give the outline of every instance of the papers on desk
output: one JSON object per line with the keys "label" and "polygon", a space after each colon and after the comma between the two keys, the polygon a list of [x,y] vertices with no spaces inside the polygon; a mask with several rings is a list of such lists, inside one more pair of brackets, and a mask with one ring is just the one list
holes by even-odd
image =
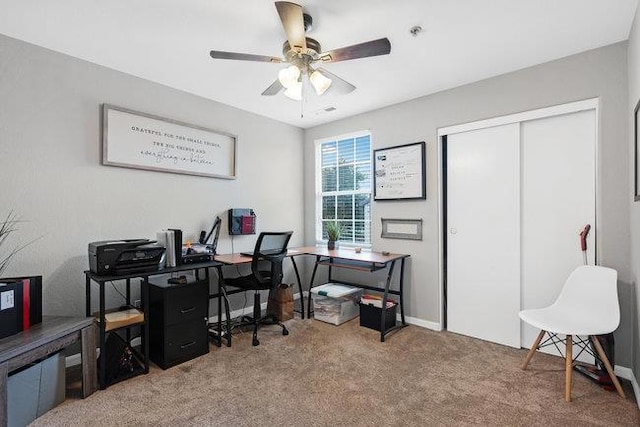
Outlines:
{"label": "papers on desk", "polygon": [[[382,296],[376,295],[364,294],[361,299],[361,304],[370,305],[378,308],[382,308]],[[397,304],[394,300],[388,299],[386,304],[386,308],[390,308]]]}

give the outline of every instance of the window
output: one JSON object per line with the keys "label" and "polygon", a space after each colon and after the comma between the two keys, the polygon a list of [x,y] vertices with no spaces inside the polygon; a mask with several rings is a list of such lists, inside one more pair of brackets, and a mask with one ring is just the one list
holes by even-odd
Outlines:
{"label": "window", "polygon": [[316,219],[316,241],[327,240],[326,224],[330,222],[336,222],[341,225],[342,231],[339,241],[357,246],[371,246],[371,172],[371,138],[369,133],[360,133],[352,135],[324,140],[317,142],[317,161],[316,180],[318,184]]}

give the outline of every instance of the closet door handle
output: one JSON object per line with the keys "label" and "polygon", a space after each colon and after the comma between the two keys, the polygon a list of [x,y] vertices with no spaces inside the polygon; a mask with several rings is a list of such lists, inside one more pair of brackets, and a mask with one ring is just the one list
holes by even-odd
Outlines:
{"label": "closet door handle", "polygon": [[195,306],[190,308],[184,309],[181,310],[181,314],[185,314],[193,311],[197,308]]}

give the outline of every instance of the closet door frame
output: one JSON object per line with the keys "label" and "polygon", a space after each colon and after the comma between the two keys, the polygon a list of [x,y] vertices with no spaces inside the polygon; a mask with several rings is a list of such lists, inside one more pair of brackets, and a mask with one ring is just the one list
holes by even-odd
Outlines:
{"label": "closet door frame", "polygon": [[[595,128],[595,191],[595,215],[596,221],[594,241],[598,240],[597,235],[600,228],[599,202],[600,184],[599,180],[600,172],[599,158],[600,144],[600,127],[599,98],[591,98],[589,99],[527,111],[493,118],[440,128],[437,129],[438,178],[438,207],[439,281],[439,330],[445,329],[446,308],[445,303],[445,253],[446,249],[444,231],[444,224],[446,219],[444,213],[444,200],[445,192],[443,143],[448,135],[497,126],[528,121],[590,110],[594,110],[596,119]],[[596,265],[600,256],[600,247],[596,244],[595,260]]]}

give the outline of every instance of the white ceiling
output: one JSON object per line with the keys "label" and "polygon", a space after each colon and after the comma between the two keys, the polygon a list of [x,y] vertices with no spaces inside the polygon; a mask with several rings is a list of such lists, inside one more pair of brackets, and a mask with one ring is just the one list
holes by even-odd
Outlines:
{"label": "white ceiling", "polygon": [[[358,87],[349,95],[310,96],[304,103],[292,101],[280,94],[274,97],[264,97],[259,94],[274,81],[283,65],[210,59],[210,49],[279,56],[286,38],[273,2],[265,0],[0,0],[0,33],[114,69],[304,128],[342,118],[627,39],[638,0],[299,0],[314,20],[313,30],[307,35],[320,41],[324,51],[388,36],[392,47],[389,55],[323,65],[327,69]],[[425,30],[417,37],[410,36],[409,28],[418,24]],[[330,105],[336,111],[317,113]]]}

